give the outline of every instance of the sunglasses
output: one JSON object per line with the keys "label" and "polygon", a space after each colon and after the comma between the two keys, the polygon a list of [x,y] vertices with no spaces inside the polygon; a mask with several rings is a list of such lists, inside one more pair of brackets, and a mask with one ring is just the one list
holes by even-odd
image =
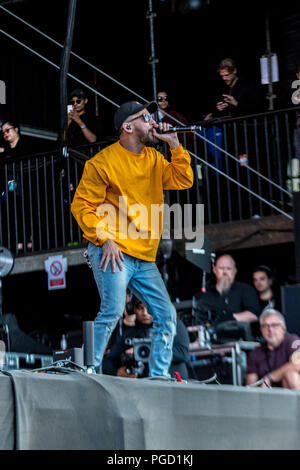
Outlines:
{"label": "sunglasses", "polygon": [[127,122],[131,122],[138,119],[143,118],[146,123],[150,122],[151,118],[152,120],[151,114],[147,114],[145,113],[143,114],[138,116],[134,118]]}
{"label": "sunglasses", "polygon": [[158,98],[157,96],[157,101],[161,102],[162,101],[168,101],[168,96],[159,96]]}
{"label": "sunglasses", "polygon": [[83,99],[74,99],[76,100],[71,100],[70,103],[72,104],[76,104],[74,103],[79,104],[80,104],[82,100]]}
{"label": "sunglasses", "polygon": [[6,134],[10,132],[11,129],[14,129],[14,127],[9,128],[4,130],[2,130],[2,134]]}

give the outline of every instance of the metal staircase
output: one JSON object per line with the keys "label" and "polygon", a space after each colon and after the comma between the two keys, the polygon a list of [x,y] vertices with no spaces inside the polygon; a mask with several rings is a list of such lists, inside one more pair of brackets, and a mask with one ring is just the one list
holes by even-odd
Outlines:
{"label": "metal staircase", "polygon": [[[293,172],[294,157],[292,147],[291,127],[295,108],[286,109],[232,119],[200,121],[201,130],[193,135],[185,134],[183,140],[191,155],[195,179],[194,187],[185,191],[175,191],[168,194],[168,204],[179,203],[204,204],[205,216],[205,223],[208,227],[212,225],[259,219],[281,215],[290,223],[293,219],[293,191],[300,189],[298,174]],[[3,194],[0,210],[0,245],[6,246],[18,257],[46,256],[50,252],[64,250],[77,250],[81,243],[81,233],[70,212],[70,205],[74,190],[78,184],[85,161],[106,145],[110,144],[112,139],[76,149],[67,149],[63,156],[61,150],[38,155],[27,156],[21,161],[4,164],[1,173],[3,187],[7,187],[10,175],[19,175],[20,183],[20,195]],[[70,55],[83,65],[107,78],[127,92],[128,96],[146,103],[150,101],[70,50]],[[150,0],[148,16],[150,27],[152,76],[154,98],[156,95],[156,64],[153,29],[154,12]],[[4,7],[0,4],[0,13],[11,17],[63,50],[64,46]],[[53,68],[60,72],[61,67],[18,39],[7,31],[0,29],[0,33],[39,58]],[[67,70],[66,76],[116,108],[120,105]],[[64,178],[60,172],[62,158],[65,169]],[[21,240],[23,244],[22,251],[18,250],[17,244]],[[168,151],[162,147],[161,150],[168,159]],[[22,269],[21,260],[19,264],[15,269]],[[32,248],[27,248],[29,240],[32,244]]]}

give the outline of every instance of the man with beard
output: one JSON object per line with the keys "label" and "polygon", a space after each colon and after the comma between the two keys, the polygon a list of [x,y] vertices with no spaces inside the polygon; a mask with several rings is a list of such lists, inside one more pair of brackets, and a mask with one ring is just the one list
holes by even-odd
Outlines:
{"label": "man with beard", "polygon": [[[114,117],[114,124],[119,136],[118,141],[100,152],[85,164],[84,172],[73,199],[71,210],[88,242],[88,255],[101,299],[101,307],[94,324],[95,336],[95,365],[100,371],[104,351],[109,338],[124,310],[127,286],[145,304],[153,319],[153,345],[149,365],[149,376],[169,376],[169,368],[172,358],[172,348],[176,327],[176,313],[155,262],[159,241],[162,231],[162,216],[155,225],[151,223],[153,208],[164,205],[163,191],[170,189],[186,189],[193,185],[193,173],[188,152],[179,144],[177,133],[167,133],[170,127],[168,123],[157,123],[150,117],[157,109],[157,104],[153,102],[145,106],[134,101],[121,104]],[[171,152],[171,163],[152,147],[160,140],[167,142]],[[162,134],[157,132],[158,127]]]}
{"label": "man with beard", "polygon": [[225,116],[229,116],[233,117],[253,113],[258,111],[259,104],[257,99],[258,94],[255,85],[252,83],[243,79],[239,78],[235,63],[231,58],[226,58],[220,62],[218,69],[219,76],[223,82],[224,86],[222,90],[218,95],[216,99],[215,109],[213,115],[217,117]]}
{"label": "man with beard", "polygon": [[253,323],[257,321],[260,309],[257,295],[253,287],[245,283],[236,281],[237,268],[234,260],[229,254],[224,254],[217,259],[213,267],[213,272],[215,276],[215,281],[208,284],[206,292],[195,295],[195,304],[198,305],[198,310],[202,309],[211,312],[212,318],[212,323],[217,324],[221,322],[236,320],[238,322]]}
{"label": "man with beard", "polygon": [[263,265],[255,267],[252,273],[253,284],[258,294],[261,312],[265,309],[273,308],[278,309],[281,304],[280,298],[280,294],[275,286],[275,278],[270,267]]}

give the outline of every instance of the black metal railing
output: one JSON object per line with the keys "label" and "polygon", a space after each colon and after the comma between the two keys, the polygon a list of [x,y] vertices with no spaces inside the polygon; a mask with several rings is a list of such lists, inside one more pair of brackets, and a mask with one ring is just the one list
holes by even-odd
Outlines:
{"label": "black metal railing", "polygon": [[[293,170],[293,163],[295,156],[293,145],[293,133],[295,117],[295,108],[281,110],[236,118],[202,122],[200,131],[192,137],[187,135],[184,138],[184,143],[192,155],[192,161],[195,177],[194,189],[189,190],[191,201],[205,204],[205,224],[219,223],[283,213],[290,217],[292,192],[300,190],[299,174]],[[170,197],[173,202],[185,201],[187,197],[179,193]]]}
{"label": "black metal railing", "polygon": [[[291,165],[295,156],[292,141],[295,109],[286,109],[278,111],[232,119],[228,119],[211,122],[203,122],[199,134],[182,134],[181,139],[192,155],[192,165],[195,177],[194,187],[188,190],[168,192],[167,201],[170,205],[174,203],[204,204],[205,216],[205,224],[219,223],[283,213],[291,218],[292,207],[291,202],[292,190],[299,190],[299,174],[292,175]],[[57,151],[25,157],[21,159],[4,161],[0,167],[1,189],[0,220],[0,245],[5,246],[17,255],[62,249],[78,245],[82,243],[82,234],[70,211],[71,202],[82,173],[85,161],[116,139],[110,139],[69,151],[69,157],[64,159],[64,171],[61,171]],[[248,166],[244,166],[238,155],[247,155]],[[161,148],[168,159],[168,149]]]}
{"label": "black metal railing", "polygon": [[10,159],[2,163],[0,169],[1,193],[0,216],[0,245],[6,247],[16,255],[28,254],[32,253],[55,250],[73,246],[81,243],[82,237],[80,230],[70,211],[71,202],[82,173],[85,161],[112,141],[102,141],[92,146],[87,146],[77,149],[72,157],[72,150],[69,151],[69,158],[64,159],[62,168],[57,152],[50,152],[24,157],[20,159]]}

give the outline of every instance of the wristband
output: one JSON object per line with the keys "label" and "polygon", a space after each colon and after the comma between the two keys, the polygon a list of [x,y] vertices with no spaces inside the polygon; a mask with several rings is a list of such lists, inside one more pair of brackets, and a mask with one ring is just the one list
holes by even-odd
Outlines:
{"label": "wristband", "polygon": [[83,124],[79,127],[82,129],[86,128],[86,126],[87,125]]}
{"label": "wristband", "polygon": [[273,382],[272,378],[271,378],[269,373],[267,373],[266,376],[270,382],[271,386]]}

